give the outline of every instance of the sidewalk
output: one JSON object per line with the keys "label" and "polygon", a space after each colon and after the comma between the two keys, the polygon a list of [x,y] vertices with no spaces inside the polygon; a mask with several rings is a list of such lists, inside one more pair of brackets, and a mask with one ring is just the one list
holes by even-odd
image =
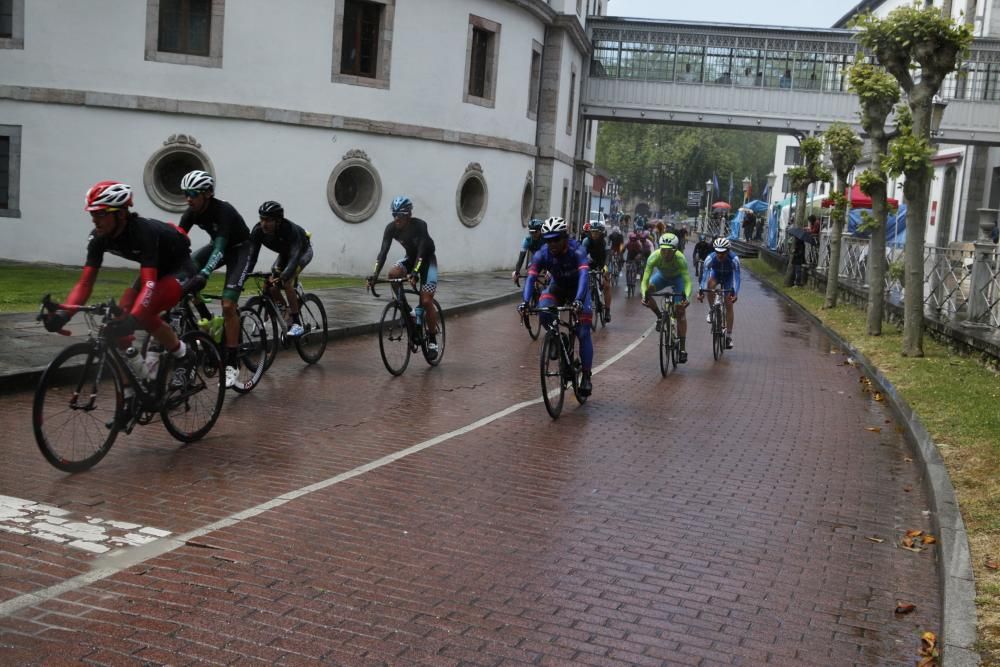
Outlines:
{"label": "sidewalk", "polygon": [[[47,332],[41,324],[35,321],[35,313],[0,313],[0,391],[25,388],[33,383],[58,352],[84,335],[86,328],[82,317],[75,318],[67,328],[75,335],[67,337]],[[439,279],[438,300],[446,316],[507,301],[516,302],[518,291],[506,271],[488,273],[456,273],[443,275]],[[327,311],[330,338],[341,338],[375,331],[389,292],[389,285],[379,285],[377,289],[381,298],[377,299],[366,292],[363,287],[313,290],[321,298]]]}

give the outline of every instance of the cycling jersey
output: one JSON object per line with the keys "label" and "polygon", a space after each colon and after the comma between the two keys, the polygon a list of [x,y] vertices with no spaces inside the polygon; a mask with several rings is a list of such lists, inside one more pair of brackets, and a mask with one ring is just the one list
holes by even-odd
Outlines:
{"label": "cycling jersey", "polygon": [[250,266],[255,266],[262,245],[277,253],[278,257],[274,267],[283,270],[280,277],[282,281],[287,281],[293,278],[300,267],[308,263],[305,257],[308,253],[310,260],[312,255],[310,239],[305,229],[289,220],[284,219],[275,225],[274,233],[270,234],[265,233],[261,224],[256,224],[249,235],[252,248]]}
{"label": "cycling jersey", "polygon": [[530,234],[524,238],[514,271],[518,272],[525,261],[527,257],[530,264],[530,258],[546,244],[539,233],[535,239]]}
{"label": "cycling jersey", "polygon": [[211,197],[202,212],[196,212],[189,208],[182,216],[179,225],[183,229],[188,233],[193,226],[198,226],[208,233],[212,240],[222,237],[227,241],[223,250],[231,248],[249,239],[249,229],[242,217],[229,202]]}
{"label": "cycling jersey", "polygon": [[608,259],[607,247],[603,239],[596,241],[589,237],[582,242],[583,250],[590,256],[590,268],[600,271],[604,269],[607,265]]}
{"label": "cycling jersey", "polygon": [[683,295],[686,300],[690,296],[692,284],[687,263],[683,254],[675,251],[672,256],[667,256],[658,251],[652,254],[647,261],[641,282],[640,293],[644,295],[648,290],[651,278],[657,273],[656,285],[657,291],[667,284],[673,284],[676,292],[678,287],[683,287]]}
{"label": "cycling jersey", "polygon": [[412,216],[402,228],[398,228],[394,222],[389,222],[384,231],[382,244],[377,259],[374,275],[378,276],[384,264],[390,247],[394,239],[402,245],[406,253],[406,262],[415,266],[418,262],[422,264],[435,259],[435,245],[429,234],[426,221]]}
{"label": "cycling jersey", "polygon": [[103,262],[103,256],[105,252],[139,263],[142,268],[155,268],[158,275],[171,273],[190,260],[190,240],[177,226],[159,221],[136,216],[128,217],[123,232],[116,237],[91,235],[88,240],[86,266],[100,269]]}
{"label": "cycling jersey", "polygon": [[738,296],[741,282],[739,258],[733,252],[728,252],[726,259],[720,259],[719,253],[712,253],[705,261],[700,285],[700,289],[707,289],[708,282],[712,278],[724,289],[731,289]]}

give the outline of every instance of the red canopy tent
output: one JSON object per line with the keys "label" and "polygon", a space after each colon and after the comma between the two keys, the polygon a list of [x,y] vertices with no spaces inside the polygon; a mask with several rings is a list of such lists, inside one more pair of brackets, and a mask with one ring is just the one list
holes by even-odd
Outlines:
{"label": "red canopy tent", "polygon": [[[867,195],[862,192],[859,185],[855,182],[850,192],[850,208],[870,209],[872,206],[872,199]],[[824,198],[821,203],[821,207],[826,208],[831,208],[834,201],[830,198]],[[887,198],[887,203],[890,208],[898,208],[899,204],[898,200],[891,198]]]}

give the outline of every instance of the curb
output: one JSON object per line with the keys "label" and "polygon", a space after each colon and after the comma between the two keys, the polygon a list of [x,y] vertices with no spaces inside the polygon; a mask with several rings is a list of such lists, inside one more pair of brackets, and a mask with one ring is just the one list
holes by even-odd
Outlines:
{"label": "curb", "polygon": [[931,495],[932,517],[941,539],[939,557],[942,567],[940,581],[942,594],[941,667],[977,667],[981,665],[980,655],[975,649],[977,638],[975,595],[975,583],[967,534],[954,490],[939,450],[917,414],[899,394],[896,388],[868,358],[810,312],[778,289],[768,280],[758,275],[753,274],[762,284],[766,285],[819,328],[841,348],[849,353],[878,387],[897,418],[905,425],[907,438],[914,446],[926,473],[926,484]]}
{"label": "curb", "polygon": [[[5,374],[0,375],[0,381],[3,385],[0,393],[5,393],[32,388],[47,367],[47,363],[46,366],[21,368]],[[520,292],[512,292],[509,294],[490,297],[453,306],[442,312],[446,319],[464,313],[472,312],[508,302],[520,301]],[[379,328],[379,321],[364,324],[328,329],[327,340],[335,340],[364,335],[377,332]]]}

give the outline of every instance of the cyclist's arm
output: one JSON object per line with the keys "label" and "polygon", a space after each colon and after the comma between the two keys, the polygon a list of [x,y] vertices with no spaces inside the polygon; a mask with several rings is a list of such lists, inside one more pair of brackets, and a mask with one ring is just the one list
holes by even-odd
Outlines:
{"label": "cyclist's arm", "polygon": [[514,271],[515,273],[519,272],[524,261],[526,257],[527,253],[526,249],[522,248],[518,256]]}
{"label": "cyclist's arm", "polygon": [[215,238],[212,243],[213,249],[204,267],[201,268],[201,273],[207,278],[217,267],[224,257],[224,253],[227,243],[226,238],[220,235]]}
{"label": "cyclist's arm", "polygon": [[99,270],[99,266],[86,265],[84,268],[78,281],[71,291],[62,305],[62,308],[73,314],[78,311],[78,307],[84,305],[87,301],[92,292]]}
{"label": "cyclist's arm", "polygon": [[[280,277],[283,282],[287,282],[293,280],[301,259],[308,245],[308,241],[303,233],[297,233],[289,251],[287,255],[287,261]],[[282,255],[279,254],[278,263]]]}
{"label": "cyclist's arm", "polygon": [[[425,223],[422,221],[418,221],[419,239],[417,243],[416,255],[414,267],[414,272],[419,271],[421,265],[424,258],[428,257],[434,253],[434,247]],[[410,224],[415,224],[412,219]]]}
{"label": "cyclist's arm", "polygon": [[388,252],[392,242],[392,227],[393,223],[390,222],[384,233],[381,247],[377,257],[373,273],[374,278],[377,278],[384,265]]}
{"label": "cyclist's arm", "polygon": [[715,261],[714,256],[709,256],[703,263],[701,280],[698,288],[701,290],[707,289],[708,280],[710,275],[714,269]]}
{"label": "cyclist's arm", "polygon": [[248,272],[252,272],[256,266],[262,243],[261,239],[262,233],[258,224],[251,232],[250,238],[251,250],[248,266]]}
{"label": "cyclist's arm", "polygon": [[522,297],[524,302],[530,302],[533,295],[534,286],[541,269],[542,259],[542,249],[535,253],[530,262],[527,271],[527,278],[523,290]]}
{"label": "cyclist's arm", "polygon": [[648,289],[650,280],[656,264],[656,256],[651,255],[645,264],[639,292],[640,296],[645,296]]}
{"label": "cyclist's arm", "polygon": [[689,268],[685,257],[678,251],[675,255],[675,260],[682,276],[683,276],[684,288],[684,299],[689,301],[692,290],[692,283]]}
{"label": "cyclist's arm", "polygon": [[741,280],[741,267],[739,258],[734,254],[732,255],[733,269],[733,284],[734,296],[738,296],[740,290]]}

